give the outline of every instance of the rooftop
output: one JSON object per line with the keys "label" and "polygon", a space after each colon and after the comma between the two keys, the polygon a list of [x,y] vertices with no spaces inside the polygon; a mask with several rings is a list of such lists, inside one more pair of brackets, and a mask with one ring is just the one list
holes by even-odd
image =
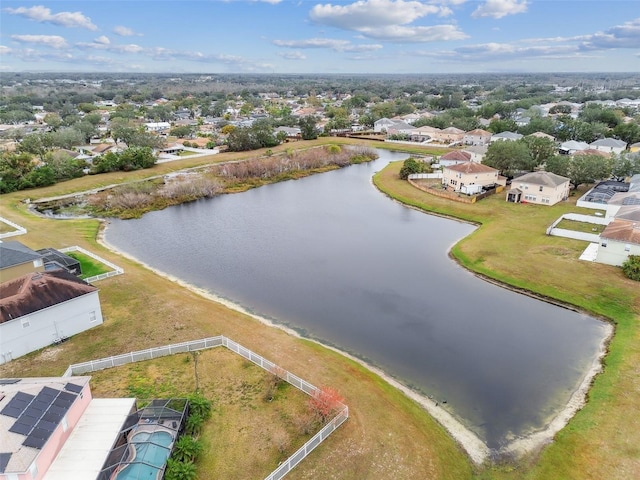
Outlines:
{"label": "rooftop", "polygon": [[42,258],[42,255],[17,241],[0,242],[0,268],[6,268],[30,262]]}
{"label": "rooftop", "polygon": [[554,188],[563,184],[569,181],[570,179],[550,172],[542,171],[531,172],[515,178],[514,177],[513,182],[526,183],[551,187]]}
{"label": "rooftop", "polygon": [[461,173],[467,174],[480,173],[496,173],[497,175],[498,170],[488,166],[479,163],[471,162],[468,162],[459,164],[446,167],[444,168]]}
{"label": "rooftop", "polygon": [[46,272],[30,273],[9,281],[0,284],[0,324],[7,322],[83,295],[96,291],[98,289],[64,270],[60,269]]}

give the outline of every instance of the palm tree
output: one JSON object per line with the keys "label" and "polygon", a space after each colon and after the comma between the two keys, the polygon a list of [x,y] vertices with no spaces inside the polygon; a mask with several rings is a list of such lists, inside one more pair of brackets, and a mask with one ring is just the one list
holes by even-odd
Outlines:
{"label": "palm tree", "polygon": [[203,447],[200,441],[196,440],[189,435],[182,435],[174,445],[172,456],[175,460],[182,462],[194,462],[202,451]]}

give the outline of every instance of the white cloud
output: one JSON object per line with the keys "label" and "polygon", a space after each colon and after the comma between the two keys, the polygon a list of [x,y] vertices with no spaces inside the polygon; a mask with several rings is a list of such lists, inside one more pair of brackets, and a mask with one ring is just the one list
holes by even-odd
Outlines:
{"label": "white cloud", "polygon": [[382,45],[374,44],[367,44],[355,45],[350,42],[351,41],[345,40],[322,38],[311,38],[313,39],[299,40],[275,40],[271,43],[275,45],[288,48],[300,48],[304,49],[317,48],[325,48],[340,52],[353,52],[377,50],[383,48]]}
{"label": "white cloud", "polygon": [[29,8],[22,7],[16,8],[9,8],[3,9],[9,14],[22,16],[31,20],[42,23],[50,23],[66,27],[77,27],[84,28],[97,31],[98,27],[92,23],[90,18],[84,15],[80,12],[60,12],[53,15],[48,7],[40,6],[34,6]]}
{"label": "white cloud", "polygon": [[628,48],[640,48],[640,17],[621,25],[615,26],[604,32],[599,32],[589,36],[584,36],[580,38],[584,40],[581,48],[588,50],[597,49]]}
{"label": "white cloud", "polygon": [[0,45],[0,55],[3,55],[8,54],[12,52],[12,49],[9,47],[2,45]]}
{"label": "white cloud", "polygon": [[375,39],[393,42],[413,42],[411,43],[424,42],[460,40],[468,38],[468,35],[459,30],[457,26],[453,25],[417,26],[405,26],[395,25],[377,29],[363,30],[360,32],[366,36]]}
{"label": "white cloud", "polygon": [[138,33],[136,33],[133,29],[123,26],[115,26],[113,30],[114,33],[120,36],[142,36],[142,34]]}
{"label": "white cloud", "polygon": [[277,55],[285,59],[290,60],[303,60],[307,59],[306,55],[299,51],[294,51],[292,52],[277,52]]}
{"label": "white cloud", "polygon": [[499,19],[509,15],[512,15],[526,12],[528,5],[527,0],[487,0],[484,4],[480,5],[472,14],[472,17],[476,18],[485,17],[489,17]]}
{"label": "white cloud", "polygon": [[11,35],[12,40],[22,43],[26,43],[37,44],[47,46],[52,48],[59,49],[66,48],[68,45],[66,41],[63,37],[55,35]]}
{"label": "white cloud", "polygon": [[112,44],[107,37],[101,36],[93,42],[79,42],[74,45],[81,50],[93,49],[102,50],[118,53],[140,53],[146,50],[145,48],[135,44],[128,44],[124,45],[118,44]]}
{"label": "white cloud", "polygon": [[360,0],[354,3],[347,5],[318,4],[312,8],[309,15],[311,20],[316,23],[335,27],[347,30],[357,31],[395,25],[404,25],[410,23],[427,15],[451,15],[451,10],[446,7],[423,3],[418,1],[392,0]]}
{"label": "white cloud", "polygon": [[95,39],[94,42],[99,44],[108,45],[111,43],[108,37],[107,37],[103,35]]}

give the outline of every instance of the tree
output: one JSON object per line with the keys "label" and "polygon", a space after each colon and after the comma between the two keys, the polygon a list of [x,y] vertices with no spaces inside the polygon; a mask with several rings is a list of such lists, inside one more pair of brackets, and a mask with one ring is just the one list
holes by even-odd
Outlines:
{"label": "tree", "polygon": [[507,131],[514,132],[518,129],[517,125],[515,121],[510,119],[493,119],[487,128],[487,130],[493,133],[499,133]]}
{"label": "tree", "polygon": [[412,174],[422,173],[425,169],[425,165],[423,162],[415,160],[412,156],[403,162],[403,165],[399,173],[399,177],[404,180],[408,179],[408,176]]}
{"label": "tree", "polygon": [[193,135],[194,131],[194,127],[189,125],[185,125],[181,126],[177,126],[170,129],[170,135],[179,137],[180,138],[190,137]]}
{"label": "tree", "polygon": [[339,409],[343,406],[342,402],[345,400],[343,398],[334,388],[324,386],[314,392],[309,400],[309,407],[312,412],[319,417],[322,422],[326,422],[331,416],[337,413]]}
{"label": "tree", "polygon": [[566,177],[570,176],[569,175],[569,170],[571,161],[571,157],[567,155],[554,155],[546,160],[545,165],[545,170],[554,174]]}
{"label": "tree", "polygon": [[624,152],[618,155],[617,155],[612,158],[612,176],[618,179],[623,179],[640,173],[640,155]]}
{"label": "tree", "polygon": [[42,160],[46,151],[46,148],[43,141],[43,135],[36,133],[35,134],[25,135],[20,143],[17,148],[18,151],[24,153],[28,153],[39,156]]}
{"label": "tree", "polygon": [[298,124],[301,130],[301,135],[303,140],[312,140],[318,138],[318,133],[316,127],[317,123],[317,119],[313,116],[308,116],[300,118]]}
{"label": "tree", "polygon": [[640,126],[636,122],[632,121],[627,123],[621,123],[613,129],[613,134],[619,139],[629,144],[640,142]]}
{"label": "tree", "polygon": [[57,181],[80,177],[84,175],[84,170],[87,166],[87,163],[83,160],[76,160],[64,151],[58,150],[59,151],[49,152],[45,155],[45,163],[53,170],[56,181]]}
{"label": "tree", "polygon": [[12,192],[21,189],[21,185],[23,178],[35,167],[31,155],[27,153],[17,153],[4,151],[0,153],[0,194]]}
{"label": "tree", "polygon": [[508,141],[497,141],[490,144],[488,148],[482,163],[486,165],[499,170],[501,174],[512,178],[516,172],[523,171],[532,171],[535,166],[534,160],[526,143],[522,141]]}
{"label": "tree", "polygon": [[594,183],[595,181],[607,178],[611,175],[611,161],[598,155],[574,155],[570,163],[568,175],[572,184],[577,188],[582,184],[589,183]]}
{"label": "tree", "polygon": [[622,268],[624,275],[631,280],[640,281],[640,255],[630,255],[627,260],[623,263]]}
{"label": "tree", "polygon": [[60,127],[62,123],[62,119],[58,114],[54,112],[51,112],[46,114],[43,120],[49,126],[54,130],[55,130]]}
{"label": "tree", "polygon": [[555,155],[557,150],[555,142],[548,138],[533,136],[527,136],[522,138],[522,140],[527,146],[531,154],[534,166],[538,166],[542,164],[549,158]]}

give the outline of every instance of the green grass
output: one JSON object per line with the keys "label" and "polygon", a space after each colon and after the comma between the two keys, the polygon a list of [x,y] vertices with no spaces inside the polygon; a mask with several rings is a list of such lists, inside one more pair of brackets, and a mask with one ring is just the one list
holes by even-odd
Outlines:
{"label": "green grass", "polygon": [[82,273],[83,274],[79,277],[83,279],[109,272],[111,269],[102,263],[90,257],[79,252],[67,252],[66,254],[71,257],[79,261],[80,263]]}
{"label": "green grass", "polygon": [[428,212],[459,218],[479,224],[479,228],[452,248],[451,255],[462,265],[472,271],[508,286],[606,318],[615,325],[615,335],[608,347],[604,373],[596,377],[588,396],[587,404],[540,454],[532,453],[530,457],[503,465],[492,465],[478,473],[478,478],[502,480],[513,479],[623,479],[636,477],[640,470],[640,419],[630,418],[630,412],[640,412],[640,376],[636,367],[640,362],[640,290],[638,283],[626,279],[619,268],[577,260],[584,247],[584,242],[545,235],[546,228],[563,213],[590,213],[574,205],[580,193],[574,193],[569,201],[552,206],[521,205],[505,202],[502,195],[489,197],[474,204],[458,204],[422,192],[398,178],[400,164],[391,164],[373,178],[380,190],[398,200]]}
{"label": "green grass", "polygon": [[557,228],[570,230],[587,233],[599,234],[604,230],[605,226],[592,223],[564,219],[555,227]]}

